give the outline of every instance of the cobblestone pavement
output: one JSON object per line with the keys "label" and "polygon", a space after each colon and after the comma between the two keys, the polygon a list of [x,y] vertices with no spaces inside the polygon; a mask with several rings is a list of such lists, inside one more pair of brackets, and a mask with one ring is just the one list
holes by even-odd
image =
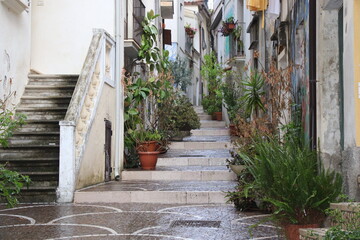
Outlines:
{"label": "cobblestone pavement", "polygon": [[[127,204],[43,204],[20,205],[12,209],[6,209],[4,205],[0,206],[0,239],[30,240],[35,239],[94,239],[143,240],[166,240],[170,239],[189,240],[235,240],[250,239],[255,240],[265,239],[269,240],[276,239],[282,239],[281,230],[266,220],[267,215],[260,213],[237,213],[232,205],[174,205],[152,204],[139,204],[129,203]],[[256,222],[259,226],[253,227]],[[250,235],[249,229],[253,229]]]}

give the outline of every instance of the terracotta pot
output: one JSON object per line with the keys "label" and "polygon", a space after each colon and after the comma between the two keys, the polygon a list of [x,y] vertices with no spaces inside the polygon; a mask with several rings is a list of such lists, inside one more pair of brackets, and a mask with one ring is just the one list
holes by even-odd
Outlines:
{"label": "terracotta pot", "polygon": [[215,112],[213,113],[212,113],[211,117],[212,115],[212,120],[216,120],[216,116]]}
{"label": "terracotta pot", "polygon": [[147,142],[143,142],[138,145],[137,150],[143,152],[151,152],[156,151],[156,150],[158,147],[158,142],[156,141],[145,141]]}
{"label": "terracotta pot", "polygon": [[215,112],[217,122],[218,121],[222,121],[222,112]]}
{"label": "terracotta pot", "polygon": [[289,224],[284,226],[285,233],[288,240],[300,240],[299,231],[300,228],[318,228],[321,226],[318,224],[311,224],[301,225],[293,224]]}
{"label": "terracotta pot", "polygon": [[235,125],[236,124],[231,124],[229,125],[230,135],[233,136],[237,136],[237,131]]}
{"label": "terracotta pot", "polygon": [[230,30],[236,29],[235,28],[235,23],[227,23],[226,26],[227,24],[227,29]]}
{"label": "terracotta pot", "polygon": [[189,38],[194,38],[194,34],[188,34]]}
{"label": "terracotta pot", "polygon": [[159,152],[155,151],[156,152],[138,152],[140,160],[142,170],[155,170]]}
{"label": "terracotta pot", "polygon": [[230,169],[236,174],[238,175],[245,169],[245,165],[229,165]]}

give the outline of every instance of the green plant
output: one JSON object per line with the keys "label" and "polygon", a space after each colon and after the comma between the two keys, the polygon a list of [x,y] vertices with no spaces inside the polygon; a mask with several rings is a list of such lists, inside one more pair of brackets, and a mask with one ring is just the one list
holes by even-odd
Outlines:
{"label": "green plant", "polygon": [[7,203],[7,207],[14,207],[18,202],[17,196],[20,192],[24,184],[28,186],[31,181],[29,177],[27,176],[22,175],[14,171],[10,171],[4,167],[6,166],[0,165],[0,197],[5,199]]}
{"label": "green plant", "polygon": [[189,130],[200,128],[200,122],[199,118],[187,97],[182,95],[178,93],[174,93],[174,97],[163,103],[160,107],[160,115],[159,128],[163,131],[168,133],[171,137],[175,135],[180,131],[191,131]]}
{"label": "green plant", "polygon": [[228,17],[225,21],[225,23],[230,23],[234,24],[235,22],[235,21],[234,17]]}
{"label": "green plant", "polygon": [[259,113],[259,109],[265,111],[265,109],[262,98],[265,94],[265,92],[263,89],[264,84],[264,80],[262,76],[258,71],[252,70],[251,75],[244,80],[242,84],[244,85],[243,90],[244,94],[240,100],[244,101],[246,112],[248,115],[252,115],[254,112],[257,117]]}
{"label": "green plant", "polygon": [[177,56],[176,60],[172,62],[170,62],[170,67],[172,75],[174,78],[174,82],[175,86],[179,88],[183,91],[187,91],[186,90],[189,85],[191,85],[192,71],[189,67],[187,63],[184,59]]}
{"label": "green plant", "polygon": [[339,209],[329,209],[325,212],[329,215],[334,226],[327,231],[324,240],[356,240],[360,239],[360,205],[355,203],[350,203],[350,208],[353,208],[353,211],[344,213]]}
{"label": "green plant", "polygon": [[240,92],[236,84],[237,83],[225,83],[222,87],[223,96],[225,105],[224,105],[227,110],[230,122],[233,123],[241,107],[241,103],[239,99],[239,94]]}
{"label": "green plant", "polygon": [[342,180],[340,175],[332,171],[323,168],[317,158],[317,152],[309,148],[307,144],[298,144],[302,141],[303,136],[296,135],[288,138],[286,142],[280,142],[278,138],[274,137],[259,137],[253,141],[255,156],[244,153],[239,154],[244,160],[249,171],[255,180],[247,184],[244,189],[245,194],[250,189],[256,192],[261,196],[263,201],[271,203],[274,209],[274,216],[284,223],[290,222],[294,224],[307,224],[317,222],[324,217],[324,212],[329,206],[330,202],[334,202],[341,193]]}
{"label": "green plant", "polygon": [[25,123],[26,117],[24,114],[15,113],[7,108],[6,103],[6,101],[10,98],[5,98],[4,102],[0,100],[0,145],[4,147],[8,147],[8,138],[10,138],[15,130],[16,130],[20,127]]}

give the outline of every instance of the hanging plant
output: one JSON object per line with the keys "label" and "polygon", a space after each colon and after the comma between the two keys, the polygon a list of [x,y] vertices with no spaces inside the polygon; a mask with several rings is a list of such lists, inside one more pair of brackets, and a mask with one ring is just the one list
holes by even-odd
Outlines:
{"label": "hanging plant", "polygon": [[192,25],[189,24],[187,24],[184,26],[186,34],[190,37],[188,38],[193,38],[197,31],[197,29],[190,26]]}
{"label": "hanging plant", "polygon": [[236,20],[235,22],[234,17],[230,17],[226,19],[223,23],[223,25],[221,29],[219,30],[222,34],[222,36],[229,36],[234,30],[236,26]]}

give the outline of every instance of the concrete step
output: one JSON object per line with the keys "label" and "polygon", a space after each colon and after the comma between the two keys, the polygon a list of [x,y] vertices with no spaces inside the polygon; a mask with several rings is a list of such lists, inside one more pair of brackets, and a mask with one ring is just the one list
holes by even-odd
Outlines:
{"label": "concrete step", "polygon": [[325,235],[328,229],[326,228],[305,228],[299,230],[300,236],[300,240],[321,240],[325,239]]}
{"label": "concrete step", "polygon": [[227,142],[171,142],[170,146],[168,147],[172,150],[197,150],[216,149],[230,149],[232,148],[232,144],[230,142],[226,141]]}
{"label": "concrete step", "polygon": [[21,194],[18,198],[19,202],[22,203],[48,203],[55,202],[56,200],[56,188],[58,187],[52,186],[39,186],[35,187],[31,186],[28,188],[24,187],[21,192]]}
{"label": "concrete step", "polygon": [[78,79],[79,75],[43,75],[31,74],[28,76],[29,80],[29,85],[49,85],[68,84],[76,84],[76,83]]}
{"label": "concrete step", "polygon": [[62,97],[54,96],[56,97],[50,96],[30,96],[26,97],[21,97],[21,102],[19,106],[19,108],[21,108],[26,107],[24,108],[33,107],[43,108],[50,107],[55,107],[55,108],[59,107],[63,107],[67,108],[70,102],[71,98],[67,96]]}
{"label": "concrete step", "polygon": [[213,157],[183,157],[165,158],[159,157],[157,162],[157,166],[225,166],[226,164],[226,159],[228,158],[224,158],[218,157],[219,158]]}
{"label": "concrete step", "polygon": [[30,158],[26,159],[14,159],[10,160],[6,159],[0,159],[0,164],[6,165],[6,168],[12,170],[20,171],[22,172],[31,171],[35,172],[36,171],[42,171],[51,172],[58,171],[59,165],[59,159],[57,158]]}
{"label": "concrete step", "polygon": [[226,124],[225,126],[225,121],[220,121],[206,120],[202,120],[200,121],[201,125],[201,128],[225,128]]}
{"label": "concrete step", "polygon": [[0,148],[0,159],[9,159],[7,160],[16,159],[38,158],[42,158],[49,157],[51,158],[60,156],[59,155],[59,146],[57,145],[51,146],[53,145],[45,146],[38,145],[32,146],[26,146],[17,145],[7,148]]}
{"label": "concrete step", "polygon": [[12,136],[14,137],[9,138],[9,144],[10,146],[19,145],[24,146],[29,145],[33,146],[35,145],[44,146],[55,145],[59,145],[59,133],[51,134],[35,134],[31,132],[27,133],[17,133]]}
{"label": "concrete step", "polygon": [[201,121],[202,120],[212,120],[212,116],[211,115],[203,114],[198,114],[198,115]]}
{"label": "concrete step", "polygon": [[192,137],[193,136],[230,136],[230,131],[229,129],[221,128],[203,128],[199,129],[191,130]]}
{"label": "concrete step", "polygon": [[[348,230],[347,227],[349,225],[351,226],[355,219],[356,222],[360,222],[360,202],[342,202],[340,203],[331,203],[330,205],[330,209],[337,210],[339,210],[342,217],[343,220],[344,218],[344,221],[342,225],[344,229],[344,230]],[[335,222],[331,222],[331,226],[336,225],[336,223]]]}
{"label": "concrete step", "polygon": [[229,181],[236,180],[237,175],[232,172],[229,172],[225,166],[211,166],[207,167],[203,166],[181,166],[175,167],[176,166],[163,167],[159,166],[154,170],[149,170],[145,171],[140,169],[133,170],[126,170],[122,172],[122,180],[135,180],[158,181],[172,181],[176,180],[189,181]]}
{"label": "concrete step", "polygon": [[75,85],[61,85],[57,86],[47,85],[27,85],[25,88],[24,96],[26,97],[37,96],[44,96],[63,97],[71,97],[74,89]]}
{"label": "concrete step", "polygon": [[227,199],[225,197],[227,191],[233,190],[236,185],[236,182],[230,181],[176,181],[127,181],[123,180],[120,182],[111,182],[91,187],[75,192],[74,203],[97,203],[152,203],[175,204],[225,204]]}
{"label": "concrete step", "polygon": [[42,133],[46,134],[50,132],[50,133],[54,133],[55,132],[59,133],[60,129],[59,122],[59,120],[28,120],[27,118],[26,123],[25,125],[24,125],[15,132],[15,134],[20,133],[18,134],[25,133],[29,133],[27,134],[36,133]]}

